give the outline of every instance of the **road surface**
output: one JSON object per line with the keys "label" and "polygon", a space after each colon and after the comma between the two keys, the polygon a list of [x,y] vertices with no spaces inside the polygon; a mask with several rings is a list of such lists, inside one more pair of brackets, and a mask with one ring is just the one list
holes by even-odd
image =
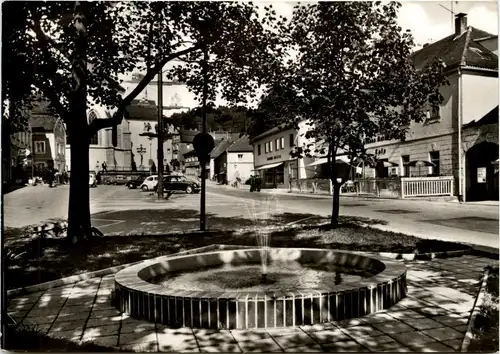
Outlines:
{"label": "road surface", "polygon": [[[381,220],[384,224],[373,225],[380,228],[409,234],[424,238],[432,238],[469,243],[498,248],[499,242],[498,206],[401,200],[344,198],[341,202],[340,214]],[[157,201],[156,195],[138,190],[130,190],[123,186],[100,186],[90,189],[93,224],[106,234],[158,234],[198,228],[200,195],[174,194],[168,201]],[[332,203],[330,198],[318,198],[280,194],[274,196],[268,193],[250,193],[250,191],[208,184],[206,201],[208,218],[208,228],[217,228],[222,225],[253,225],[248,211],[256,213],[256,218],[270,217],[269,223],[295,223],[305,219],[330,215]],[[20,227],[42,222],[51,219],[66,218],[68,205],[69,187],[63,185],[56,188],[49,188],[45,186],[26,187],[4,195],[4,226],[9,227]]]}

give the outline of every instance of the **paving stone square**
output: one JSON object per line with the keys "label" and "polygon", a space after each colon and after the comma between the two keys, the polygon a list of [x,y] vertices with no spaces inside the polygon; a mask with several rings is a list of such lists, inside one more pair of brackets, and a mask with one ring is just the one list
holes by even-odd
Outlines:
{"label": "paving stone square", "polygon": [[429,318],[422,318],[414,319],[410,318],[408,319],[401,319],[403,322],[412,327],[418,330],[422,330],[436,328],[442,327],[445,325],[441,323]]}
{"label": "paving stone square", "polygon": [[435,342],[433,343],[429,343],[424,346],[418,345],[410,347],[412,349],[418,352],[436,352],[440,353],[445,352],[455,352],[453,349],[441,343]]}
{"label": "paving stone square", "polygon": [[222,344],[216,346],[200,347],[200,352],[214,352],[233,353],[238,353],[242,352],[238,344],[234,343],[220,343]]}
{"label": "paving stone square", "polygon": [[344,341],[340,342],[331,343],[323,345],[322,344],[322,348],[327,352],[369,352],[369,349],[365,347],[354,341]]}
{"label": "paving stone square", "polygon": [[[67,286],[9,300],[9,313],[23,324],[30,324],[49,332],[50,336],[62,337],[75,341],[89,341],[106,346],[142,352],[356,352],[404,352],[408,351],[429,352],[459,351],[464,336],[479,283],[469,284],[465,275],[472,272],[464,272],[465,267],[458,273],[452,272],[455,265],[442,258],[438,264],[448,269],[446,278],[442,276],[442,271],[436,272],[427,264],[435,262],[420,262],[413,267],[414,277],[409,277],[408,296],[389,309],[364,317],[295,328],[271,328],[259,330],[209,330],[185,328],[175,328],[134,319],[126,314],[121,314],[109,302],[109,292],[114,286],[112,277],[108,277],[108,289],[98,276],[94,281],[81,282],[77,287]],[[82,290],[86,283],[90,287],[89,291]],[[418,277],[427,274],[431,279]]]}
{"label": "paving stone square", "polygon": [[309,333],[312,338],[317,342],[321,344],[331,343],[339,341],[344,341],[351,340],[350,336],[339,329],[335,330],[327,330],[323,331],[311,332]]}
{"label": "paving stone square", "polygon": [[311,346],[303,346],[295,348],[285,348],[285,352],[295,353],[310,352],[323,352],[323,348],[321,346],[317,345],[313,345]]}
{"label": "paving stone square", "polygon": [[406,332],[402,333],[392,334],[391,337],[395,339],[402,344],[406,346],[410,346],[421,345],[437,341],[435,339],[421,332],[417,331],[413,331],[411,332]]}
{"label": "paving stone square", "polygon": [[238,343],[241,348],[243,352],[262,352],[283,351],[283,349],[275,342],[273,338],[269,338],[265,339],[261,339],[257,341],[250,340],[244,341],[238,341]]}
{"label": "paving stone square", "polygon": [[118,335],[106,336],[89,336],[88,337],[86,333],[83,334],[82,341],[90,340],[89,341],[95,344],[107,347],[117,347],[118,343]]}
{"label": "paving stone square", "polygon": [[420,313],[410,309],[406,309],[408,310],[396,311],[392,311],[388,313],[391,317],[401,320],[404,319],[414,319],[425,318],[425,316]]}
{"label": "paving stone square", "polygon": [[344,328],[340,329],[345,333],[354,338],[360,336],[376,336],[384,334],[380,331],[371,326],[365,325],[361,325],[363,326],[359,326]]}
{"label": "paving stone square", "polygon": [[292,348],[299,347],[305,345],[313,345],[317,344],[313,339],[313,338],[304,332],[300,333],[283,336],[273,337],[278,344],[281,348]]}
{"label": "paving stone square", "polygon": [[222,331],[215,330],[193,329],[193,333],[195,337],[199,347],[212,347],[221,345],[225,343],[237,343],[230,331],[226,330],[220,330]]}
{"label": "paving stone square", "polygon": [[444,342],[442,343],[448,346],[456,351],[460,351],[462,344],[463,340],[461,339],[456,339],[452,340],[442,341]]}
{"label": "paving stone square", "polygon": [[384,351],[389,349],[401,347],[401,344],[388,335],[382,335],[375,337],[363,337],[355,338],[356,341],[366,347],[372,351]]}
{"label": "paving stone square", "polygon": [[413,331],[414,329],[410,326],[400,321],[394,320],[392,321],[391,321],[376,323],[371,324],[378,330],[387,334],[391,334],[407,332]]}
{"label": "paving stone square", "polygon": [[158,344],[161,351],[172,351],[185,352],[193,350],[199,348],[196,340],[195,336],[192,331],[188,332],[189,331],[180,332],[174,329],[164,328],[159,328],[157,331]]}
{"label": "paving stone square", "polygon": [[439,341],[453,340],[454,339],[463,338],[463,334],[456,330],[452,328],[446,327],[442,328],[432,329],[421,331],[425,334]]}

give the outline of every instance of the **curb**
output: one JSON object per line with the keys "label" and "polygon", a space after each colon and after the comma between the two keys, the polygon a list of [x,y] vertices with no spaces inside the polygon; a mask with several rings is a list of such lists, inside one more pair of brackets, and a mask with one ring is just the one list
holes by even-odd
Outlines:
{"label": "curb", "polygon": [[482,303],[483,303],[486,292],[486,283],[488,279],[490,270],[488,268],[484,273],[482,283],[481,283],[478,295],[476,298],[470,317],[466,334],[465,333],[460,352],[467,352],[469,346],[473,336],[472,334],[472,330],[474,326],[477,317],[480,311],[479,308]]}
{"label": "curb", "polygon": [[[91,278],[104,276],[117,273],[123,269],[145,261],[145,260],[139,261],[95,271],[67,277],[43,283],[33,285],[21,288],[13,289],[7,291],[7,299],[11,298],[15,296],[42,291],[52,288],[76,283],[80,281],[87,280]],[[419,254],[413,253],[402,253],[380,252],[363,252],[349,251],[355,253],[371,253],[379,256],[396,260],[404,260],[408,261],[419,260],[427,260],[449,256],[460,256],[470,253],[470,249],[465,250]],[[220,244],[214,244],[189,250],[183,251],[169,255],[170,256],[178,256],[214,250],[223,250],[227,248],[236,247],[240,249],[251,248],[255,248],[255,246],[234,245]],[[148,260],[163,257],[165,256],[159,256]]]}
{"label": "curb", "polygon": [[[96,271],[80,274],[42,283],[21,288],[13,289],[7,291],[7,298],[8,298],[22,294],[27,294],[46,290],[52,288],[75,283],[83,280],[87,280],[94,277],[100,277],[116,273],[121,270],[130,266],[143,262],[143,260],[139,261],[117,266],[111,267]],[[220,247],[221,245],[215,244],[176,253],[169,256],[176,256],[193,253],[198,253]],[[158,258],[164,256],[159,256]]]}

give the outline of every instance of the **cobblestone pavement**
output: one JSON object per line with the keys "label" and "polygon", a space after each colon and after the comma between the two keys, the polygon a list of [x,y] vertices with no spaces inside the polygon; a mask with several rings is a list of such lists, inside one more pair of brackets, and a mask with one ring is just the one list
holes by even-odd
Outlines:
{"label": "cobblestone pavement", "polygon": [[33,325],[50,336],[66,338],[75,341],[91,341],[103,345],[143,352],[305,352],[423,352],[450,352],[459,351],[477,292],[483,268],[496,261],[471,255],[454,258],[407,262],[408,296],[390,309],[361,318],[295,328],[258,330],[208,330],[185,328],[176,329],[157,324],[132,319],[116,310],[110,303],[110,295],[114,285],[114,275],[95,278],[70,285],[14,298],[9,301],[9,314],[20,324]]}

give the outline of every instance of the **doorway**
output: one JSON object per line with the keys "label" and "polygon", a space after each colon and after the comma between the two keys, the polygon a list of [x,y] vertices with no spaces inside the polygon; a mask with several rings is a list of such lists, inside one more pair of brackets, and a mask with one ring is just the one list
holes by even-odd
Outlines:
{"label": "doorway", "polygon": [[498,165],[494,163],[499,158],[498,144],[487,142],[482,142],[470,148],[466,154],[466,168],[467,172],[466,191],[466,201],[499,200],[498,181]]}

